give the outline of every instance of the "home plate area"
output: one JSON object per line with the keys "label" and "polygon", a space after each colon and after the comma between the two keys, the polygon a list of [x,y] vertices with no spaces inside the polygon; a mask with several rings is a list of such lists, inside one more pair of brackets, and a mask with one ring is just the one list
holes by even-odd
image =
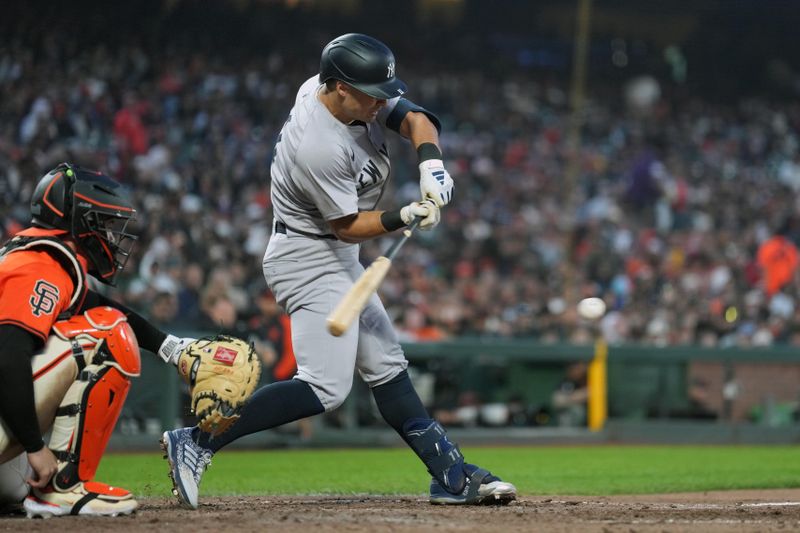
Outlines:
{"label": "home plate area", "polygon": [[130,517],[104,518],[71,517],[31,520],[10,512],[0,517],[0,529],[35,531],[106,531],[111,527],[127,531],[150,531],[154,530],[185,531],[303,531],[325,532],[332,531],[364,532],[383,531],[418,533],[422,531],[543,531],[560,533],[599,531],[649,532],[682,531],[701,532],[800,531],[800,490],[792,489],[618,496],[524,496],[507,506],[458,507],[429,505],[423,496],[305,496],[301,497],[261,496],[205,498],[197,511],[181,509],[171,498],[150,498],[142,500],[140,509]]}

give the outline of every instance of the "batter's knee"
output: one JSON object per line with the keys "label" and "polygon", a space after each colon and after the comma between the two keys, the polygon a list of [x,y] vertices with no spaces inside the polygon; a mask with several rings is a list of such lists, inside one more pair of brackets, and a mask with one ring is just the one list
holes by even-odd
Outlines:
{"label": "batter's knee", "polygon": [[323,406],[326,412],[332,411],[342,405],[349,394],[352,387],[352,378],[346,382],[341,382],[324,384],[316,382],[307,381],[301,377],[300,379],[307,382],[310,386]]}

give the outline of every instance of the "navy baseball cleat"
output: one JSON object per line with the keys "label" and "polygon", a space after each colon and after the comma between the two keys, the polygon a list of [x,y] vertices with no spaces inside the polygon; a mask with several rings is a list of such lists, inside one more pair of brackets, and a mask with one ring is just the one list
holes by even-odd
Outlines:
{"label": "navy baseball cleat", "polygon": [[203,474],[210,464],[213,453],[197,444],[192,437],[192,427],[164,432],[161,441],[161,446],[170,465],[169,475],[173,483],[173,493],[183,505],[192,509],[197,509],[198,501],[199,485]]}
{"label": "navy baseball cleat", "polygon": [[505,505],[516,499],[516,489],[514,485],[503,481],[486,470],[471,464],[466,463],[462,466],[466,475],[463,489],[457,493],[452,493],[448,491],[439,483],[435,477],[431,480],[429,501],[433,504],[446,505]]}

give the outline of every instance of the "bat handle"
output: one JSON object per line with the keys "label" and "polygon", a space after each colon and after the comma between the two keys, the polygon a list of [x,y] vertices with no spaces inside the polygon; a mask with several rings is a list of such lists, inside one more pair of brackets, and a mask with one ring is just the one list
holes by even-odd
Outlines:
{"label": "bat handle", "polygon": [[409,226],[402,232],[402,236],[396,240],[384,255],[385,257],[391,261],[403,245],[408,239],[419,225],[422,219],[421,217],[415,217]]}

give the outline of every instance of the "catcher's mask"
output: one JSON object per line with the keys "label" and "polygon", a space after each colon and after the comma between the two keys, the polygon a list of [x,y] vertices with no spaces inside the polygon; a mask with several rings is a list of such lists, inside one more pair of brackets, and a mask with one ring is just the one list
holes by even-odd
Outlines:
{"label": "catcher's mask", "polygon": [[326,45],[321,54],[319,81],[323,83],[331,79],[341,80],[368,95],[378,99],[390,99],[404,94],[407,90],[406,84],[395,76],[395,58],[391,50],[382,42],[365,34],[351,33],[336,38]]}
{"label": "catcher's mask", "polygon": [[92,171],[63,162],[41,178],[34,191],[31,201],[32,225],[39,227],[67,231],[75,241],[80,251],[89,261],[89,273],[104,283],[114,285],[116,277],[126,264],[137,236],[126,231],[128,224],[136,218],[136,213],[124,188],[116,181],[100,172]]}

